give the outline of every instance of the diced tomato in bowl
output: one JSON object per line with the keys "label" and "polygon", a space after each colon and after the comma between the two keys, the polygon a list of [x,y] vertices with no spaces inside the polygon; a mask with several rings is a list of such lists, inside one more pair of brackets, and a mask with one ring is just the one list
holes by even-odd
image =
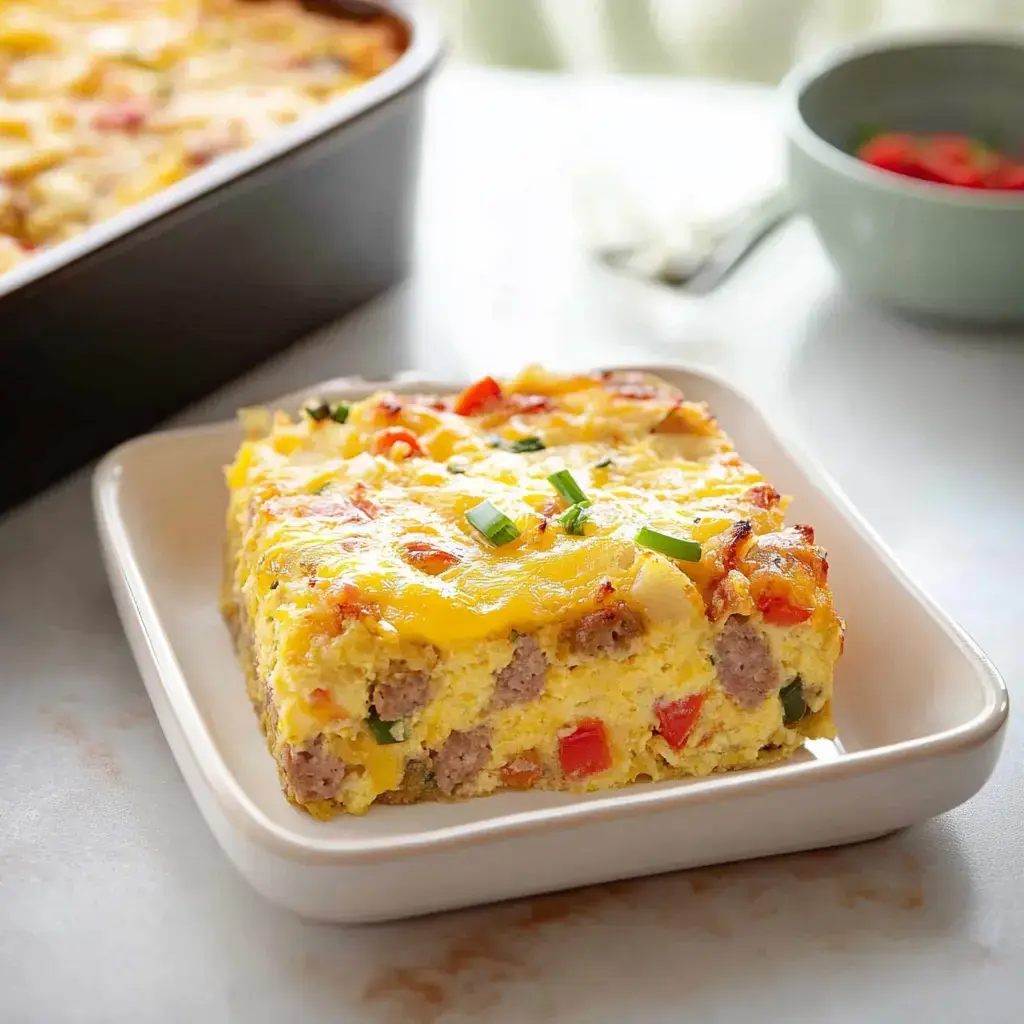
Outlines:
{"label": "diced tomato in bowl", "polygon": [[1015,161],[995,148],[969,136],[956,134],[918,135],[902,132],[878,132],[857,147],[856,156],[876,168],[908,177],[956,187],[989,190],[1024,190],[1024,164]]}
{"label": "diced tomato in bowl", "polygon": [[875,167],[895,173],[916,177],[920,171],[916,149],[916,141],[912,136],[900,133],[882,133],[871,138],[858,149],[858,157]]}

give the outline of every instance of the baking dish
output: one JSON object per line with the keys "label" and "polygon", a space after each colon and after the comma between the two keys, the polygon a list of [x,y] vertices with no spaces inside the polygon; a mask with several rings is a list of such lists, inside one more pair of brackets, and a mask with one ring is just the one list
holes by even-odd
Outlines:
{"label": "baking dish", "polygon": [[[130,442],[106,456],[94,475],[94,499],[108,571],[122,620],[167,739],[209,826],[241,873],[267,897],[305,916],[347,922],[381,920],[618,878],[867,839],[941,813],[965,801],[983,785],[997,761],[1008,711],[1007,691],[994,667],[972,641],[921,592],[821,469],[776,434],[750,400],[714,376],[676,368],[646,367],[682,389],[689,399],[708,401],[737,446],[772,481],[794,497],[793,514],[814,524],[828,550],[835,603],[848,622],[846,650],[837,670],[835,710],[841,745],[815,741],[789,763],[743,772],[576,796],[531,790],[453,803],[376,808],[366,815],[321,823],[295,811],[281,795],[275,768],[255,721],[218,601],[226,498],[223,471],[242,436],[232,423],[157,434]],[[345,380],[309,389],[327,400],[357,400],[378,386]],[[461,385],[403,378],[395,392],[450,392]],[[295,408],[301,397],[290,396],[281,407]]]}
{"label": "baking dish", "polygon": [[[262,142],[219,160],[149,199],[0,275],[0,348],[8,371],[0,379],[0,395],[5,413],[0,430],[0,456],[8,470],[0,484],[0,509],[19,501],[124,438],[145,429],[323,323],[344,313],[402,278],[408,262],[425,86],[442,53],[436,21],[414,0],[375,5],[402,20],[408,34],[408,48],[392,68]],[[330,0],[341,12],[353,0]]]}

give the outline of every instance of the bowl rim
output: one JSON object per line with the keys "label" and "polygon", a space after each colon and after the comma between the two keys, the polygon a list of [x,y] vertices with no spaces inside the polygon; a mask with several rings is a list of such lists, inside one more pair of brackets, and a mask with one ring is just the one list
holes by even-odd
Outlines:
{"label": "bowl rim", "polygon": [[874,167],[826,140],[808,124],[801,111],[801,101],[808,88],[836,70],[870,55],[897,51],[956,46],[986,46],[1019,50],[1024,61],[1024,31],[1014,29],[997,31],[992,29],[958,30],[939,29],[889,32],[842,45],[797,64],[784,78],[779,87],[783,110],[783,127],[787,139],[817,161],[843,176],[905,198],[928,200],[955,207],[995,210],[1024,210],[1024,192],[972,189],[916,179]]}

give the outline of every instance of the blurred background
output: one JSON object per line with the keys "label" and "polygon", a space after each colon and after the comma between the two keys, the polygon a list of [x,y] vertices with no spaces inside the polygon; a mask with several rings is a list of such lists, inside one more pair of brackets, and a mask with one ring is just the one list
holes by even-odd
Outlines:
{"label": "blurred background", "polygon": [[714,77],[765,83],[776,83],[795,62],[849,39],[888,32],[921,29],[999,27],[1020,29],[1024,24],[1024,0],[433,0],[453,42],[453,60],[460,63],[585,72],[598,71]]}

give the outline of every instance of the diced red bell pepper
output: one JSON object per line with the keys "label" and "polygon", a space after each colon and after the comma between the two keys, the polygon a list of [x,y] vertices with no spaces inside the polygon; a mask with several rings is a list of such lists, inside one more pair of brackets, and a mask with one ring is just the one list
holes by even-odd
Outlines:
{"label": "diced red bell pepper", "polygon": [[757,596],[757,605],[767,623],[774,625],[785,626],[796,625],[809,619],[813,612],[812,608],[799,607],[791,603],[786,597],[770,593],[763,593]]}
{"label": "diced red bell pepper", "polygon": [[612,763],[611,752],[606,727],[600,719],[587,719],[579,722],[571,733],[559,737],[559,758],[563,773],[569,779],[580,780],[610,768]]}
{"label": "diced red bell pepper", "polygon": [[658,732],[675,751],[684,747],[698,719],[706,697],[706,693],[698,693],[673,701],[659,701],[655,706],[655,713],[658,723]]}
{"label": "diced red bell pepper", "polygon": [[417,437],[408,429],[401,427],[392,427],[379,431],[374,437],[372,447],[374,454],[387,454],[396,443],[403,443],[409,447],[411,456],[420,456],[424,454]]}
{"label": "diced red bell pepper", "polygon": [[502,392],[499,384],[493,377],[487,376],[466,388],[457,398],[454,405],[454,413],[465,416],[473,415],[484,410],[489,404],[502,398]]}

